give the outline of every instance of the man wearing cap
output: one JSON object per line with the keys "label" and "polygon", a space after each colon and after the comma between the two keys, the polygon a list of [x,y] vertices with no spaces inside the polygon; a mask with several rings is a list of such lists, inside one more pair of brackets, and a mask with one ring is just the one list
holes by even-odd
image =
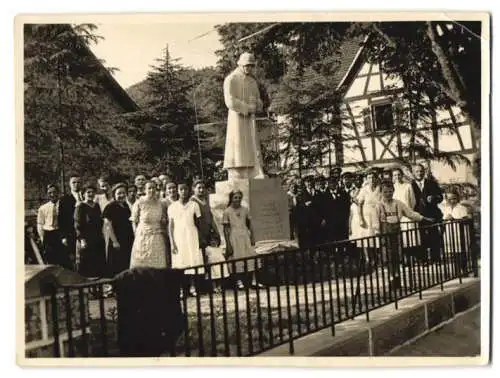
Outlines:
{"label": "man wearing cap", "polygon": [[330,177],[331,179],[339,184],[339,186],[341,186],[341,182],[342,170],[340,167],[334,167],[331,172]]}
{"label": "man wearing cap", "polygon": [[253,54],[243,52],[238,61],[238,67],[227,76],[224,81],[224,98],[228,111],[226,139],[223,168],[228,171],[228,179],[264,178],[264,174],[262,169],[260,145],[257,134],[255,122],[255,114],[263,109],[263,103],[260,94],[259,84],[253,76],[256,62]]}

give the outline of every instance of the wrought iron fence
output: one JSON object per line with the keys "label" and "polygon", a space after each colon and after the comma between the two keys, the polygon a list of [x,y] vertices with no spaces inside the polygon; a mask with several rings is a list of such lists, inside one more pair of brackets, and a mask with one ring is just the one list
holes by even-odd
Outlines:
{"label": "wrought iron fence", "polygon": [[[400,299],[417,294],[422,298],[422,291],[435,286],[443,287],[445,282],[478,274],[478,248],[474,245],[472,220],[455,220],[418,228],[406,226],[398,232],[316,246],[312,248],[291,250],[190,268],[162,281],[150,290],[142,290],[141,300],[120,287],[118,280],[102,280],[83,285],[54,287],[52,302],[54,356],[129,356],[133,355],[166,356],[253,356],[280,345],[289,344],[290,355],[294,353],[294,340],[329,327],[334,337],[336,324],[363,314],[368,322],[372,310],[392,303],[397,310]],[[203,283],[220,283],[221,291],[198,285],[198,295],[191,297],[183,277],[204,277]],[[142,345],[138,335],[144,334],[145,326],[158,337],[148,342],[156,345],[156,349],[137,351],[137,345]],[[116,290],[116,296],[108,297],[104,294],[106,285],[112,285]],[[247,283],[239,289],[230,275]],[[168,321],[158,320],[158,314],[169,316]],[[126,345],[136,347],[135,352],[126,351]],[[175,271],[163,270],[155,274],[169,274]],[[256,277],[258,285],[252,285],[252,276]]]}

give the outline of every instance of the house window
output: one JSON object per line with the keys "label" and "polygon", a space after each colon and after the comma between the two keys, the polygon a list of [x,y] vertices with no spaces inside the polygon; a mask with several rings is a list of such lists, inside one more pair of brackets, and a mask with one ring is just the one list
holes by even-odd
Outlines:
{"label": "house window", "polygon": [[394,126],[394,117],[392,104],[388,104],[372,105],[372,109],[374,121],[374,131],[386,131],[391,130]]}

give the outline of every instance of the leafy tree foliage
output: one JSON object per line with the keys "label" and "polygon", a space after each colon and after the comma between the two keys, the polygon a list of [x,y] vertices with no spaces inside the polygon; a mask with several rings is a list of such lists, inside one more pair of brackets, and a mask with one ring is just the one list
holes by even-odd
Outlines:
{"label": "leafy tree foliage", "polygon": [[94,178],[112,166],[119,170],[119,161],[122,155],[110,138],[108,129],[119,129],[121,122],[114,116],[117,112],[116,105],[105,100],[109,95],[109,72],[103,66],[103,62],[97,59],[89,49],[90,44],[98,42],[100,38],[94,34],[95,25],[89,24],[76,25],[58,24],[26,24],[24,31],[24,105],[25,175],[27,182],[37,183],[43,188],[45,184],[61,179],[61,187],[65,185],[65,174],[72,172],[85,173],[86,178]]}

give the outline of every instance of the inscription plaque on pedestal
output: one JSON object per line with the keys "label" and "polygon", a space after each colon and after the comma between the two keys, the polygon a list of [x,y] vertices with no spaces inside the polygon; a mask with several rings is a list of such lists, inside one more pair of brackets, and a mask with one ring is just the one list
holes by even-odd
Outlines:
{"label": "inscription plaque on pedestal", "polygon": [[256,179],[250,181],[250,213],[254,230],[256,241],[271,240],[288,240],[290,237],[290,229],[289,220],[287,199],[285,194],[278,179]]}
{"label": "inscription plaque on pedestal", "polygon": [[222,212],[226,208],[231,190],[238,189],[243,192],[243,199],[242,204],[249,208],[251,218],[256,242],[272,240],[289,240],[290,236],[290,230],[287,198],[279,179],[271,178],[266,178],[262,179],[247,179],[219,182],[216,183],[216,193],[211,195],[209,201],[218,227],[222,235]]}

